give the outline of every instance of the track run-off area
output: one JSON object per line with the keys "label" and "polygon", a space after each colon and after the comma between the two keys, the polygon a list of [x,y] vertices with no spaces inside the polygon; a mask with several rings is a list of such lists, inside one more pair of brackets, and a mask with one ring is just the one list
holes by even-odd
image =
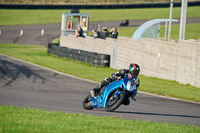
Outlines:
{"label": "track run-off area", "polygon": [[[27,25],[7,26],[0,26],[0,43],[7,43],[26,44],[33,44],[46,45],[54,40],[54,39],[59,38],[59,37],[61,33],[61,24],[33,24],[31,25]],[[96,29],[98,24],[102,27],[108,27],[108,29],[115,28],[125,28],[119,26],[121,22],[122,21],[101,21],[97,22],[90,22],[90,29]],[[145,22],[149,20],[130,20],[129,22],[129,26],[127,27],[138,27]],[[196,17],[198,18],[187,18],[187,24],[198,23],[200,23],[200,18]],[[21,36],[20,37],[21,31],[23,31],[23,35]],[[180,22],[175,22],[172,24],[177,24]],[[161,23],[161,25],[164,25],[166,23]],[[42,31],[43,29],[43,34],[41,37]]]}
{"label": "track run-off area", "polygon": [[8,56],[0,55],[0,105],[10,105],[22,107],[27,107],[65,112],[79,113],[88,114],[99,116],[111,116],[118,117],[126,119],[135,120],[147,120],[159,122],[175,123],[200,126],[200,105],[196,103],[189,102],[178,100],[157,96],[146,94],[141,92],[140,91],[136,97],[136,101],[131,100],[130,106],[120,106],[116,111],[112,112],[107,112],[103,110],[95,109],[90,111],[84,110],[82,106],[82,102],[84,98],[89,92],[93,88],[97,86],[97,83],[86,80],[81,79],[46,68],[20,60],[9,57]]}
{"label": "track run-off area", "polygon": [[[200,104],[167,98],[139,92],[136,97],[136,101],[131,100],[130,106],[121,105],[115,112],[106,112],[106,111],[97,109],[89,111],[82,108],[82,101],[92,88],[96,87],[97,83],[81,79],[33,64],[2,55],[0,55],[0,105],[10,105],[22,107],[27,107],[65,112],[88,114],[100,116],[111,116],[134,120],[146,120],[158,122],[175,123],[190,125],[200,126]],[[28,44],[47,45],[47,44],[60,36],[60,28],[61,24],[35,24],[33,25],[5,26],[0,26],[0,43],[9,43]],[[121,21],[112,21],[108,22],[93,22],[90,24],[100,24],[101,26],[105,26],[109,28],[120,28],[119,25]],[[136,20],[134,21],[130,21],[129,27],[137,27],[148,20]],[[187,23],[200,23],[200,18],[187,18]],[[41,36],[41,30],[44,29],[44,36]],[[20,32],[23,28],[23,36],[20,36]]]}

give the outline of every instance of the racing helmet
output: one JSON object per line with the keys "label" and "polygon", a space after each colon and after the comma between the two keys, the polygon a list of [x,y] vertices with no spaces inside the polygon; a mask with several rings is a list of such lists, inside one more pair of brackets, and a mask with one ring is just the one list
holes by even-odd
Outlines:
{"label": "racing helmet", "polygon": [[138,64],[131,63],[129,69],[129,73],[133,74],[137,76],[138,76],[140,72],[140,68]]}

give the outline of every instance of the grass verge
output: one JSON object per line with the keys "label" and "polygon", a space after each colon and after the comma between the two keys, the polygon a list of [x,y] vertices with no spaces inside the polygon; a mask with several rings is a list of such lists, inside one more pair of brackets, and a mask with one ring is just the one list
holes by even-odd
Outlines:
{"label": "grass verge", "polygon": [[[186,30],[185,39],[198,39],[196,40],[200,39],[200,25],[199,23],[196,23],[192,24],[187,24],[186,26]],[[137,29],[139,27],[134,27],[130,28],[131,27],[127,28],[120,28],[118,29],[119,35],[120,36],[128,37],[131,38],[133,34]],[[180,25],[179,24],[176,24],[172,25],[171,39],[178,40],[179,38],[179,29]],[[165,26],[163,25],[161,26],[160,27],[160,38],[164,38],[164,36]]]}
{"label": "grass verge", "polygon": [[21,108],[8,106],[0,106],[0,132],[18,132],[22,133],[33,132],[57,132],[62,133],[60,132],[71,133],[109,133],[113,132],[122,133],[200,133],[200,128],[193,126],[188,126],[177,124],[171,124],[152,122],[148,121],[126,120],[114,117],[100,117],[88,115],[79,114],[65,113],[50,111],[44,111],[36,109],[25,108]]}
{"label": "grass verge", "polygon": [[[43,46],[39,45],[30,45],[10,44],[0,44],[0,53],[17,58],[43,66],[56,70],[61,72],[70,74],[79,77],[86,79],[92,80],[98,82],[102,81],[105,77],[109,77],[112,73],[117,71],[117,70],[109,68],[98,67],[94,67],[90,64],[85,63],[76,61],[69,59],[59,58],[53,55],[48,55],[47,52],[47,48]],[[200,88],[194,87],[190,85],[183,85],[178,83],[174,81],[164,80],[140,75],[139,77],[141,81],[141,85],[139,89],[139,90],[143,91],[157,94],[161,95],[168,96],[191,101],[200,102]]]}
{"label": "grass verge", "polygon": [[[146,19],[165,18],[169,18],[169,8],[147,8],[145,9],[109,9],[89,10],[80,10],[80,13],[85,13],[90,14],[90,21],[108,21],[121,20],[121,21],[126,19],[133,20]],[[56,23],[61,23],[61,18],[62,12],[71,12],[68,10],[16,10],[0,9],[0,25],[14,25],[35,24]],[[187,10],[187,17],[200,17],[200,6],[195,6],[197,7],[188,7]],[[181,7],[178,7],[173,9],[173,18],[180,18]]]}

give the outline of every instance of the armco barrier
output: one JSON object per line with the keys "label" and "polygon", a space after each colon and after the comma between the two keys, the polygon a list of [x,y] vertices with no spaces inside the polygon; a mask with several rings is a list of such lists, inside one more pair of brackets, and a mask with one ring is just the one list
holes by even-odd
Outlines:
{"label": "armco barrier", "polygon": [[[98,5],[38,5],[20,4],[0,4],[0,9],[119,9],[136,8],[161,8],[170,7],[170,3],[145,3],[141,4],[116,4]],[[188,6],[200,6],[200,1],[191,1],[193,2],[188,2]],[[174,2],[174,7],[179,7],[181,6],[181,2]]]}
{"label": "armco barrier", "polygon": [[47,52],[58,56],[60,57],[69,58],[76,60],[82,61],[83,62],[87,62],[91,63],[95,66],[110,67],[110,55],[95,53],[96,52],[91,52],[75,49],[68,48],[66,47],[62,47],[58,45],[60,44],[54,43],[49,43],[48,46]]}

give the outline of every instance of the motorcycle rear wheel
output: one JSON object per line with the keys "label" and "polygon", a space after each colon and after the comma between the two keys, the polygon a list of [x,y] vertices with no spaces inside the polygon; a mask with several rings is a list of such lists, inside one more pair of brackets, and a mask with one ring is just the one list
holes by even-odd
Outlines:
{"label": "motorcycle rear wheel", "polygon": [[83,108],[87,110],[92,110],[93,109],[92,104],[92,100],[91,102],[92,98],[91,95],[87,95],[83,101]]}
{"label": "motorcycle rear wheel", "polygon": [[108,101],[107,101],[105,110],[109,112],[112,112],[118,108],[123,102],[125,98],[125,94],[123,93],[119,94],[119,96],[117,100],[116,98],[117,101],[111,106],[108,105],[110,98],[108,98]]}

